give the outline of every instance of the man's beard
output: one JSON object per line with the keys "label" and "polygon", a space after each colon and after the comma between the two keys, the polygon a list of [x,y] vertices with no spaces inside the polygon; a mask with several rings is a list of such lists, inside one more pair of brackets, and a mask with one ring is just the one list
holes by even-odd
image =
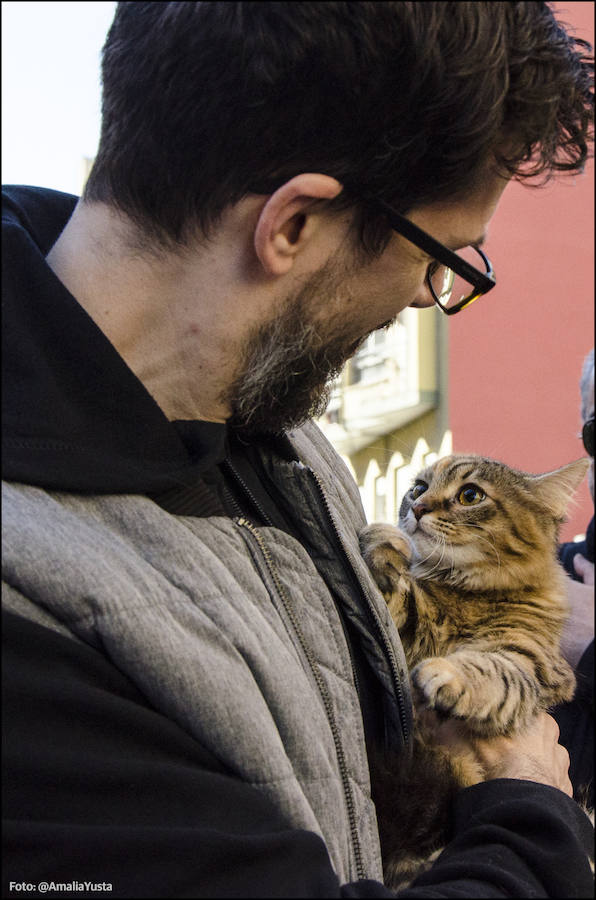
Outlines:
{"label": "man's beard", "polygon": [[326,304],[333,306],[339,282],[347,283],[345,269],[341,278],[336,267],[328,265],[319,272],[293,297],[286,301],[284,309],[269,322],[256,328],[245,344],[237,377],[225,395],[225,400],[231,412],[230,425],[246,436],[262,433],[280,434],[324,413],[328,403],[333,381],[370,332],[355,339],[356,325],[346,317],[346,308],[356,303],[345,302],[341,311],[326,319],[320,315],[314,323],[315,313]]}

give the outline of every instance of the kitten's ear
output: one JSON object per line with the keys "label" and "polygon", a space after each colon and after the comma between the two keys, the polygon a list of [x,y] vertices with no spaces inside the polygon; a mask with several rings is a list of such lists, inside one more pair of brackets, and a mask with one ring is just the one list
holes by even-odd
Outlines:
{"label": "kitten's ear", "polygon": [[574,493],[587,473],[591,463],[590,459],[582,458],[566,465],[554,471],[540,475],[532,476],[532,483],[533,491],[550,510],[559,518],[564,516]]}

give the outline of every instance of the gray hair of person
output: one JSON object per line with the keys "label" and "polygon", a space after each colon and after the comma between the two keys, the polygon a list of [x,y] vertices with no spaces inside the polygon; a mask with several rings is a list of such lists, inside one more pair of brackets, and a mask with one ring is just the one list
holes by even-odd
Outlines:
{"label": "gray hair of person", "polygon": [[593,347],[584,360],[580,382],[581,402],[581,412],[582,420],[586,420],[591,412],[593,414],[594,400],[594,349]]}

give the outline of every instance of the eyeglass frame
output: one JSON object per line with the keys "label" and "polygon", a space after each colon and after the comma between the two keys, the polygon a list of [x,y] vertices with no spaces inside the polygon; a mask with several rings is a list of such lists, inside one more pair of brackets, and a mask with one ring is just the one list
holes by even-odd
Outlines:
{"label": "eyeglass frame", "polygon": [[436,295],[428,271],[426,278],[433,300],[443,313],[449,316],[457,313],[491,290],[497,285],[492,264],[484,252],[479,247],[473,246],[484,261],[488,271],[484,273],[470,264],[408,219],[400,214],[382,199],[369,195],[359,195],[358,200],[376,206],[387,217],[390,227],[444,266],[470,283],[475,289],[475,293],[467,296],[450,308],[445,307]]}

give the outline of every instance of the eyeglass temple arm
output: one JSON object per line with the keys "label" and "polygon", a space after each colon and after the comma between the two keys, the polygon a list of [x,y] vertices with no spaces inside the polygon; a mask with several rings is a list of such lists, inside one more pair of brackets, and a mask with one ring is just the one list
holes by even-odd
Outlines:
{"label": "eyeglass temple arm", "polygon": [[379,207],[387,217],[391,226],[399,233],[414,243],[431,256],[467,280],[476,288],[485,293],[495,286],[496,282],[491,264],[480,248],[476,248],[485,261],[490,270],[486,274],[481,272],[473,266],[437,241],[409,220],[394,210],[382,200],[370,197],[363,198]]}

